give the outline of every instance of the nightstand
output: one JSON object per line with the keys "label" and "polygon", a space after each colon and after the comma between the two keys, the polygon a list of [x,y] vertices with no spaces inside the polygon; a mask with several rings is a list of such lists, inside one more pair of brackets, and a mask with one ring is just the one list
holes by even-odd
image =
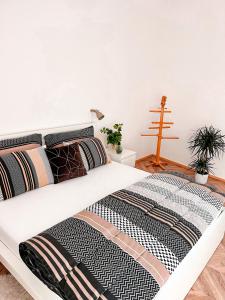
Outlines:
{"label": "nightstand", "polygon": [[109,155],[112,161],[114,161],[123,164],[128,165],[132,167],[135,167],[136,156],[136,152],[131,150],[125,149],[122,150],[124,151],[120,154],[117,154],[115,150],[107,150],[107,152]]}

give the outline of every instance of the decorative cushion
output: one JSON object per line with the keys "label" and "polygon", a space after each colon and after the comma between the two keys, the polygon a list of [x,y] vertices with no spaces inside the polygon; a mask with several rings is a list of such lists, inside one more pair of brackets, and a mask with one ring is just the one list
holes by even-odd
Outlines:
{"label": "decorative cushion", "polygon": [[83,163],[79,149],[78,143],[74,143],[74,144],[67,146],[63,146],[58,148],[48,149],[45,150],[51,167],[54,178],[54,183],[56,184],[61,182],[67,180],[74,178],[83,176],[87,174],[86,170]]}
{"label": "decorative cushion", "polygon": [[92,137],[94,138],[87,138],[82,140],[78,143],[79,145],[81,156],[83,160],[86,170],[89,170],[106,164],[109,162],[108,157],[102,142],[98,138]]}
{"label": "decorative cushion", "polygon": [[85,128],[79,130],[63,132],[51,134],[49,134],[44,137],[47,148],[55,148],[63,146],[63,142],[69,141],[73,141],[74,142],[78,139],[90,137],[93,137],[94,135],[94,127],[92,126]]}
{"label": "decorative cushion", "polygon": [[52,173],[47,157],[43,148],[41,147],[30,150],[18,152],[14,152],[0,157],[0,200],[5,200],[31,190],[45,186],[54,182]]}
{"label": "decorative cushion", "polygon": [[0,142],[0,156],[14,152],[21,151],[23,151],[36,148],[41,146],[42,144],[42,135],[40,134],[31,134],[33,135],[28,135],[26,136],[8,139],[2,140]]}

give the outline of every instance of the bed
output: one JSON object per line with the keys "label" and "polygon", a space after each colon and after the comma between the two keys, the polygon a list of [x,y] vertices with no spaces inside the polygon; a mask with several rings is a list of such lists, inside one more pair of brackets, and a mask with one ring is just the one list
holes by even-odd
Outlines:
{"label": "bed", "polygon": [[[62,299],[52,292],[37,278],[32,273],[21,260],[18,249],[19,244],[71,216],[104,197],[116,191],[132,184],[140,180],[149,175],[149,173],[113,162],[104,166],[91,170],[87,176],[64,182],[58,185],[50,185],[38,190],[30,192],[9,200],[1,204],[0,209],[1,216],[0,223],[0,259],[15,277],[31,295],[35,300],[52,299]],[[222,239],[224,234],[225,222],[225,213],[223,210],[206,230],[203,235],[180,264],[157,294],[155,300],[169,299],[174,300],[179,300],[183,299],[193,284]],[[185,278],[181,284],[180,279]],[[44,130],[45,133],[50,131]]]}

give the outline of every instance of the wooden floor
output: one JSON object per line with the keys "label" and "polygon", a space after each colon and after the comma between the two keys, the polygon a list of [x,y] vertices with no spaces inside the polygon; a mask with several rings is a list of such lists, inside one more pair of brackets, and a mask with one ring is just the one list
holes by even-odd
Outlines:
{"label": "wooden floor", "polygon": [[[219,246],[203,271],[189,293],[185,299],[186,300],[225,300],[225,237],[222,242]],[[193,175],[193,172],[182,166],[176,164],[172,162],[168,162],[168,164],[166,167],[167,170],[182,172],[189,175]],[[148,159],[136,162],[136,167],[140,169],[144,170],[148,172],[154,172],[161,171],[157,168],[153,167],[146,167],[146,163],[148,162]],[[219,180],[210,178],[209,183],[217,187],[220,191],[225,192],[225,183]],[[9,273],[0,262],[0,276]]]}
{"label": "wooden floor", "polygon": [[[194,172],[187,167],[178,163],[173,162],[167,159],[162,158],[161,160],[164,162],[168,163],[167,164],[165,167],[166,170],[171,171],[175,171],[183,173],[189,175],[193,176]],[[154,155],[150,155],[149,157],[145,159],[140,161],[140,160],[136,162],[136,168],[141,169],[148,172],[159,172],[163,170],[158,167],[151,167],[153,166],[146,167],[146,164],[147,166],[149,160],[154,159]],[[223,179],[218,179],[211,177],[210,177],[208,182],[210,186],[211,185],[216,186],[220,192],[221,192],[225,193],[225,180]]]}
{"label": "wooden floor", "polygon": [[[225,236],[222,242],[217,249],[198,279],[185,299],[186,300],[225,300]],[[178,164],[163,159],[161,160],[169,163],[165,166],[166,170],[182,172],[188,175],[193,175],[192,171]],[[151,173],[161,171],[163,171],[159,168],[150,166],[146,167],[148,164],[149,158],[141,161],[136,162],[136,167],[143,170]],[[213,185],[217,187],[220,191],[225,193],[225,183],[217,179],[211,178],[209,180],[209,185]]]}
{"label": "wooden floor", "polygon": [[[0,276],[3,275],[8,274],[9,273],[5,267],[1,264],[1,261],[0,263]],[[1,296],[0,294],[0,298],[1,300]]]}

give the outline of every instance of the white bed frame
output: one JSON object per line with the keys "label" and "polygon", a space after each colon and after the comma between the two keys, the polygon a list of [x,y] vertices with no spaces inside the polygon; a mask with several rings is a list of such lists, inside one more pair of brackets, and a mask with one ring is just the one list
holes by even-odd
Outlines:
{"label": "white bed frame", "polygon": [[[225,230],[225,209],[220,214],[207,229],[201,238],[184,259],[170,277],[169,279],[153,300],[183,300],[202,271],[210,258],[223,238]],[[61,298],[51,291],[35,276],[32,273],[26,266],[21,259],[19,259],[0,239],[0,260],[17,280],[30,294],[35,300],[60,300]],[[7,138],[39,132],[44,135],[50,133],[60,131],[64,131],[78,129],[93,125],[93,122],[85,122],[87,123],[74,124],[66,126],[47,128],[29,131],[25,131],[18,133],[0,135],[0,139]]]}
{"label": "white bed frame", "polygon": [[86,122],[73,124],[57,126],[54,127],[42,128],[27,130],[17,132],[9,133],[0,133],[0,140],[9,138],[13,138],[15,137],[29,135],[35,133],[40,133],[44,136],[51,133],[68,131],[73,130],[75,130],[83,128],[90,126],[94,126],[95,128],[96,123],[93,121],[88,121]]}

